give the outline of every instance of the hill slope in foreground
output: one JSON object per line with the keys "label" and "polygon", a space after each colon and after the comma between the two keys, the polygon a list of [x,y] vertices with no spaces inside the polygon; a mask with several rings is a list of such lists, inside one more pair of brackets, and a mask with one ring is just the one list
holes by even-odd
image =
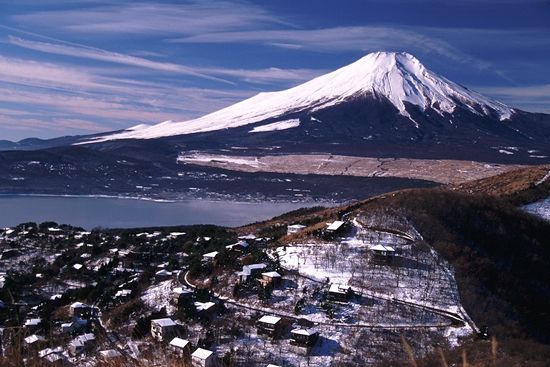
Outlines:
{"label": "hill slope in foreground", "polygon": [[[415,244],[427,244],[452,265],[458,286],[462,305],[478,326],[486,325],[502,346],[497,359],[502,366],[523,365],[545,366],[550,355],[550,312],[550,222],[526,213],[518,207],[550,196],[550,167],[546,165],[521,169],[484,179],[441,188],[405,190],[380,196],[346,207],[310,213],[302,217],[279,218],[291,223],[310,220],[314,216],[322,223],[346,212],[368,227],[403,233],[422,239]],[[476,342],[464,344],[465,350],[480,361],[480,365],[493,365],[489,345],[481,346]],[[422,362],[426,365],[442,366],[439,354],[434,357],[428,357]],[[462,353],[449,352],[447,356],[451,359],[462,360]],[[320,227],[314,225],[310,230],[312,234]],[[300,237],[308,236],[305,231]]]}
{"label": "hill slope in foreground", "polygon": [[[115,348],[122,358],[116,366],[182,365],[168,348],[169,340],[157,341],[151,337],[151,320],[170,316],[193,348],[207,348],[215,352],[225,366],[264,366],[270,363],[282,366],[508,366],[547,366],[550,355],[550,223],[523,211],[517,206],[550,195],[550,166],[539,166],[511,172],[473,183],[456,186],[396,191],[341,207],[301,209],[266,221],[237,228],[209,226],[127,229],[96,229],[90,232],[54,223],[28,223],[0,230],[0,262],[3,266],[0,316],[2,345],[6,347],[0,366],[43,365],[37,350],[21,347],[21,332],[48,336],[51,354],[76,365],[101,365],[101,350]],[[94,333],[98,342],[85,354],[68,354],[69,339],[61,326],[70,321],[70,305],[93,304],[99,311],[84,314],[90,321],[82,332]],[[320,334],[309,349],[296,345],[291,329],[310,336],[312,325]],[[257,324],[265,315],[270,322],[282,321],[274,339]],[[485,327],[495,339],[491,342],[476,337]],[[38,316],[45,321],[31,329],[28,323]],[[301,224],[296,233],[288,232],[290,224]],[[283,276],[275,286],[276,274]],[[36,310],[21,305],[37,305]],[[353,292],[341,292],[348,286]]]}

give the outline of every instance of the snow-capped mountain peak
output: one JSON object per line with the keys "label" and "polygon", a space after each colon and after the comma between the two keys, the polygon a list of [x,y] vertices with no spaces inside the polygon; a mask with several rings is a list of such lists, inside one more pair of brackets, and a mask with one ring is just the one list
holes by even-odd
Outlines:
{"label": "snow-capped mountain peak", "polygon": [[227,129],[260,122],[269,119],[283,118],[289,114],[303,112],[314,112],[350,100],[366,96],[386,99],[397,109],[400,114],[411,119],[406,104],[409,103],[423,110],[430,108],[441,114],[454,112],[457,107],[466,108],[471,112],[480,115],[496,116],[501,120],[509,119],[514,112],[512,108],[459,85],[425,68],[419,60],[407,53],[383,52],[371,53],[351,64],[287,90],[276,92],[262,93],[223,109],[193,120],[178,122],[167,121],[153,126],[129,130],[90,141],[95,142],[118,139],[147,139]]}

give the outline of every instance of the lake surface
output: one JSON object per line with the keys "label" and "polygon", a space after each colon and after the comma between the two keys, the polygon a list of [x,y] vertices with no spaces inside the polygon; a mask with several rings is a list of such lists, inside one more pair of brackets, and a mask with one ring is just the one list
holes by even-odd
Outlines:
{"label": "lake surface", "polygon": [[223,201],[211,201],[198,199],[176,202],[159,202],[130,199],[86,197],[61,197],[12,196],[8,197],[0,197],[0,227],[12,226],[25,222],[35,222],[54,221],[60,224],[68,224],[89,229],[100,226],[106,228],[120,228],[181,225],[200,224],[212,224],[224,226],[238,226],[266,219],[300,208],[320,205],[329,206],[335,204],[317,203],[266,202],[262,203]]}

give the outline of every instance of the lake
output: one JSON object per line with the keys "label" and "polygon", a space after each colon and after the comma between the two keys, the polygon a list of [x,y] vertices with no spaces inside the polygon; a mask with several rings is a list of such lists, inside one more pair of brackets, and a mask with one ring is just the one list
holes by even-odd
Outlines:
{"label": "lake", "polygon": [[68,224],[89,229],[96,227],[117,228],[202,224],[213,224],[223,226],[238,226],[266,219],[300,208],[320,205],[329,206],[335,204],[317,203],[270,202],[257,203],[253,202],[211,201],[198,199],[174,202],[160,202],[132,199],[85,197],[52,197],[30,196],[8,196],[0,198],[0,227],[9,227],[25,222],[35,222],[54,221],[60,224]]}

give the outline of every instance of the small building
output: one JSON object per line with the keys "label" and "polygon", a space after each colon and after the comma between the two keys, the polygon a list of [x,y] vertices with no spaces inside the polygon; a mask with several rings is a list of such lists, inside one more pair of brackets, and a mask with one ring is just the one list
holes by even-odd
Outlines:
{"label": "small building", "polygon": [[344,302],[349,302],[353,296],[354,293],[350,286],[334,283],[330,285],[328,293],[328,299],[333,301]]}
{"label": "small building", "polygon": [[70,366],[72,365],[67,359],[61,352],[53,352],[41,358],[44,366],[55,367],[61,367]]}
{"label": "small building", "polygon": [[122,357],[121,353],[116,350],[112,349],[108,349],[110,350],[103,350],[99,352],[99,353],[101,360],[107,363],[115,363],[119,360],[123,358]]}
{"label": "small building", "polygon": [[262,278],[261,278],[260,282],[264,287],[269,286],[276,287],[280,285],[282,281],[282,277],[278,272],[274,271],[269,271],[271,272],[265,272],[261,274]]}
{"label": "small building", "polygon": [[236,273],[239,277],[239,282],[241,283],[245,282],[249,279],[251,278],[253,279],[261,273],[267,266],[268,265],[261,263],[256,264],[245,265],[242,267],[242,271]]}
{"label": "small building", "polygon": [[212,302],[194,302],[194,305],[196,309],[197,313],[198,316],[204,319],[212,319],[215,315],[217,307],[216,308],[216,303]]}
{"label": "small building", "polygon": [[283,330],[283,326],[282,319],[276,316],[267,315],[260,318],[256,323],[257,329],[258,334],[264,334],[273,337],[277,337],[281,335]]}
{"label": "small building", "polygon": [[202,255],[202,261],[205,262],[211,262],[215,261],[219,253],[218,251],[212,251],[214,252],[207,253]]}
{"label": "small building", "polygon": [[178,306],[179,302],[185,299],[189,298],[193,295],[193,291],[189,289],[181,287],[177,287],[172,290],[172,302]]}
{"label": "small building", "polygon": [[165,269],[164,269],[157,271],[155,274],[155,280],[158,282],[169,280],[172,278],[172,272]]}
{"label": "small building", "polygon": [[25,345],[28,350],[32,350],[37,351],[45,345],[46,339],[42,336],[34,334],[31,335],[24,338]]}
{"label": "small building", "polygon": [[319,331],[313,328],[306,329],[298,328],[291,330],[291,338],[290,343],[294,345],[306,347],[310,347],[314,345],[317,341],[319,337]]}
{"label": "small building", "polygon": [[27,331],[27,332],[31,333],[40,330],[40,329],[42,325],[42,319],[40,318],[33,318],[25,320],[24,326]]}
{"label": "small building", "polygon": [[233,244],[225,246],[225,247],[228,251],[241,252],[245,251],[249,246],[248,242],[243,240],[239,240],[239,241]]}
{"label": "small building", "polygon": [[379,244],[379,245],[372,246],[370,249],[373,252],[373,256],[375,260],[390,262],[392,261],[395,255],[396,250],[392,247]]}
{"label": "small building", "polygon": [[299,224],[295,224],[287,226],[287,235],[294,234],[299,232],[306,228],[307,226]]}
{"label": "small building", "polygon": [[86,304],[81,302],[76,302],[72,304],[71,304],[69,308],[70,312],[70,316],[74,318],[88,319],[92,317],[92,306]]}
{"label": "small building", "polygon": [[215,367],[215,360],[216,356],[212,351],[201,348],[197,348],[192,354],[191,357],[192,367]]}
{"label": "small building", "polygon": [[121,302],[124,302],[130,299],[132,292],[132,290],[128,289],[121,289],[116,292],[114,297]]}
{"label": "small building", "polygon": [[69,353],[73,356],[79,355],[91,351],[91,350],[95,344],[96,340],[95,335],[91,333],[87,333],[78,336],[69,343]]}
{"label": "small building", "polygon": [[163,318],[161,319],[157,319],[151,320],[151,335],[155,340],[159,341],[165,341],[170,340],[176,336],[178,328],[178,326],[172,319],[168,318]]}
{"label": "small building", "polygon": [[70,322],[61,324],[61,332],[64,333],[73,333],[85,329],[88,324],[87,320],[76,317]]}
{"label": "small building", "polygon": [[330,224],[328,224],[328,226],[326,229],[327,232],[332,233],[336,233],[342,230],[343,226],[344,226],[345,222],[341,221],[335,221]]}
{"label": "small building", "polygon": [[176,337],[171,340],[169,344],[169,348],[172,353],[180,358],[185,358],[189,356],[190,354],[190,350],[191,346],[189,341],[178,337]]}
{"label": "small building", "polygon": [[41,358],[45,357],[50,354],[54,353],[58,353],[62,354],[63,352],[63,348],[61,347],[57,347],[53,348],[46,348],[39,351],[38,352],[38,356]]}

